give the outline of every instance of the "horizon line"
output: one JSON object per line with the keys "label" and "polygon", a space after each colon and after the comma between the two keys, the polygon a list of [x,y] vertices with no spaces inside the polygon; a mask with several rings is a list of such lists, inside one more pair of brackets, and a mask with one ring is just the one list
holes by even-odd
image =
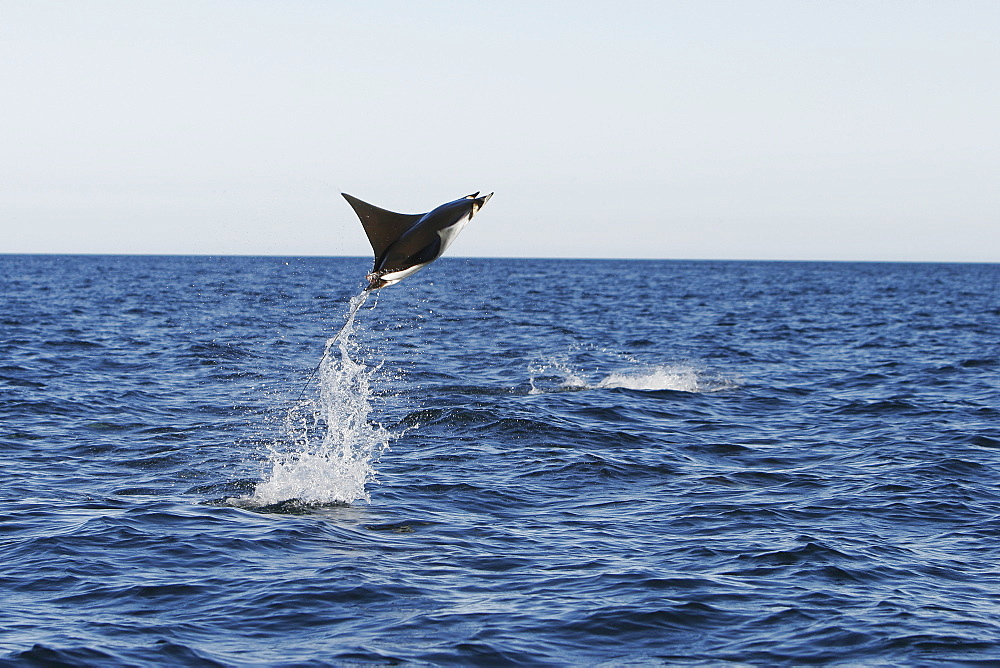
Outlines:
{"label": "horizon line", "polygon": [[[747,262],[790,263],[857,263],[880,264],[967,264],[990,265],[1000,264],[1000,260],[921,260],[899,259],[890,260],[880,259],[801,259],[779,258],[688,258],[640,257],[581,257],[563,256],[557,257],[535,256],[469,256],[457,255],[444,257],[437,260],[519,260],[542,261],[610,261],[633,262]],[[371,262],[371,255],[276,254],[218,253],[174,253],[140,252],[125,253],[121,252],[108,253],[80,252],[8,252],[0,251],[0,257],[139,257],[218,258],[231,257],[235,258],[322,259],[363,259]]]}

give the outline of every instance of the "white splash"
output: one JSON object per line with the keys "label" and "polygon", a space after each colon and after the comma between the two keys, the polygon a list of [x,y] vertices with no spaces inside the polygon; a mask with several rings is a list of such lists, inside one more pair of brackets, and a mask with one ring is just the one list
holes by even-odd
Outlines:
{"label": "white splash", "polygon": [[369,367],[362,361],[351,357],[355,315],[369,293],[365,292],[352,299],[347,322],[339,333],[328,341],[318,369],[319,393],[316,399],[297,402],[285,417],[283,442],[272,445],[268,463],[270,471],[250,496],[241,498],[241,505],[265,506],[293,500],[304,505],[336,504],[371,499],[365,485],[375,480],[374,462],[387,447],[391,434],[382,426],[369,421],[374,393],[371,386],[372,380],[379,367]]}
{"label": "white splash", "polygon": [[739,387],[737,379],[708,371],[693,363],[648,365],[636,362],[623,369],[616,370],[603,375],[596,373],[591,374],[592,380],[587,381],[585,372],[575,368],[563,358],[554,358],[544,363],[532,365],[529,369],[530,394],[541,394],[546,392],[619,388],[649,391],[666,390],[697,393],[715,392]]}
{"label": "white splash", "polygon": [[621,388],[637,390],[669,390],[696,393],[714,392],[732,388],[738,386],[733,379],[709,373],[692,365],[656,365],[652,366],[613,372],[600,381],[596,387],[601,388]]}
{"label": "white splash", "polygon": [[545,389],[547,384],[555,384],[561,390],[589,389],[587,383],[572,367],[569,362],[562,358],[553,358],[544,363],[532,364],[529,368],[529,381],[531,388],[528,394],[541,394],[551,390]]}

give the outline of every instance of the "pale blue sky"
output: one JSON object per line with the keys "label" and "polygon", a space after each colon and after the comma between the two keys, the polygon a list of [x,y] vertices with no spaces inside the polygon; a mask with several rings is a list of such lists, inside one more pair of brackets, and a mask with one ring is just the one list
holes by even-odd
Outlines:
{"label": "pale blue sky", "polygon": [[158,253],[368,255],[371,249],[341,190],[388,209],[415,213],[478,190],[497,193],[456,242],[449,255],[480,256],[1000,261],[1000,2],[920,1],[467,2],[171,1],[0,1],[0,252]]}

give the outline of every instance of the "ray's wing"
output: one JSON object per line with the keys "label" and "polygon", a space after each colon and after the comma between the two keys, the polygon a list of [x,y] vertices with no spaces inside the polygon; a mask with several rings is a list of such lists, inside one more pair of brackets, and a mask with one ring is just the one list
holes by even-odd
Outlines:
{"label": "ray's wing", "polygon": [[351,205],[360,219],[372,246],[376,259],[376,263],[390,245],[416,224],[425,214],[401,214],[385,210],[358,199],[346,193],[341,193]]}

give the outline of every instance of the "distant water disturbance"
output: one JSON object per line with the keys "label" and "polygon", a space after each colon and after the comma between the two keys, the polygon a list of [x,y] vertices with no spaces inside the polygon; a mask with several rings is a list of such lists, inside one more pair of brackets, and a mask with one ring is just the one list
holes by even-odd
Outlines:
{"label": "distant water disturbance", "polygon": [[1000,493],[1000,265],[440,259],[402,283],[354,303],[368,258],[276,258],[0,256],[0,582],[0,665],[144,666],[185,665],[989,665],[1000,655],[1000,620],[992,603],[1000,590]]}
{"label": "distant water disturbance", "polygon": [[563,359],[553,359],[531,366],[531,394],[539,394],[549,391],[623,388],[627,389],[652,391],[661,390],[698,393],[719,391],[739,387],[738,379],[705,370],[702,366],[691,363],[663,364],[646,365],[634,362],[630,363],[622,362],[612,371],[599,374],[597,379],[588,380],[585,376],[592,375],[581,369],[574,369]]}

